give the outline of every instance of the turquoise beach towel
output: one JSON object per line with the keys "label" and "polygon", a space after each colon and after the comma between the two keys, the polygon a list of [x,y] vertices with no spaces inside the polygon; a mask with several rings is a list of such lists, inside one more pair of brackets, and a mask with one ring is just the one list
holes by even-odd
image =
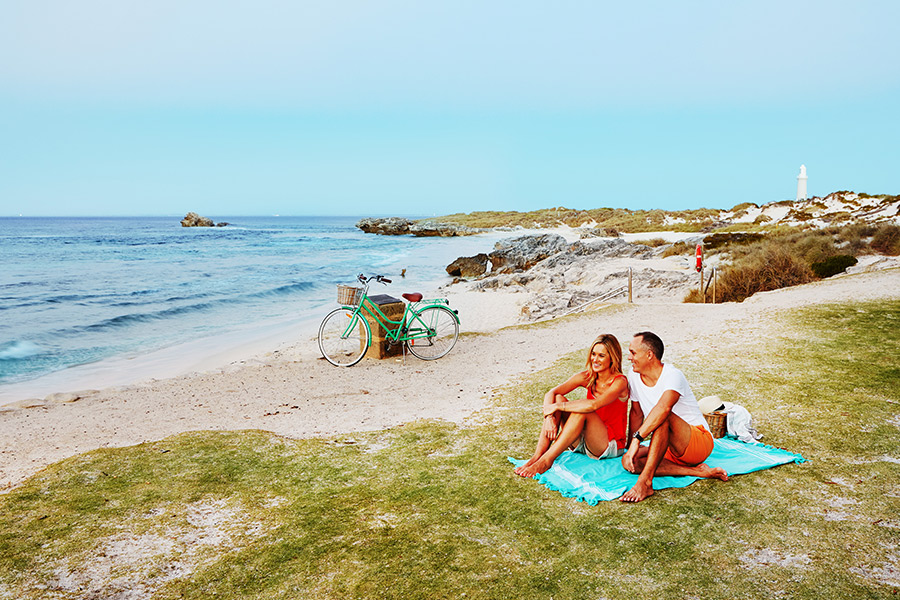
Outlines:
{"label": "turquoise beach towel", "polygon": [[[620,459],[610,459],[596,460],[579,453],[565,451],[547,472],[534,476],[536,480],[550,489],[596,506],[597,502],[617,499],[634,485],[638,476],[623,469]],[[728,437],[715,440],[713,452],[705,462],[711,467],[722,467],[730,476],[762,470],[793,462],[798,463],[806,462],[802,456],[788,451],[760,444],[750,444]],[[653,483],[654,490],[676,487],[686,487],[699,478],[693,477],[655,477]],[[527,461],[507,458],[513,465],[520,466]]]}

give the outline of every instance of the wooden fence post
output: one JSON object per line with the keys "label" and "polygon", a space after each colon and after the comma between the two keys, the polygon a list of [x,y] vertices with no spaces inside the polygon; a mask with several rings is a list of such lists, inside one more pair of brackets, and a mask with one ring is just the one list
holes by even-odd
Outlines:
{"label": "wooden fence post", "polygon": [[633,271],[632,267],[629,267],[628,272],[628,303],[633,303],[633,297],[632,290],[633,292],[632,281],[632,271]]}

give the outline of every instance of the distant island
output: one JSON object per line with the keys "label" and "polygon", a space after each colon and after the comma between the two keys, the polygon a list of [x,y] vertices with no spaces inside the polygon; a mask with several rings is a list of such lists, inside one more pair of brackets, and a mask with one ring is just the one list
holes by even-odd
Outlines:
{"label": "distant island", "polygon": [[228,225],[229,223],[225,222],[215,223],[210,219],[206,217],[203,217],[194,212],[188,212],[186,216],[181,221],[182,227],[223,227]]}
{"label": "distant island", "polygon": [[743,203],[726,210],[704,208],[678,211],[602,208],[581,210],[558,207],[527,212],[507,211],[482,211],[415,220],[394,217],[382,219],[362,219],[356,226],[366,232],[387,235],[446,236],[469,235],[500,228],[544,229],[565,226],[595,231],[598,236],[615,237],[618,232],[636,233],[658,231],[709,233],[713,232],[748,231],[763,232],[784,226],[799,227],[804,229],[865,223],[890,222],[900,225],[900,195],[872,195],[847,191],[837,191],[826,196],[797,201],[787,200],[763,204]]}

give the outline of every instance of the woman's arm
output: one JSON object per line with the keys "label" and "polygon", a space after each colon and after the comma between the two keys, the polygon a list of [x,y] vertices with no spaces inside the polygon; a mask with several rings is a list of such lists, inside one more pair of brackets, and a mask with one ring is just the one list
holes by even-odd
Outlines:
{"label": "woman's arm", "polygon": [[[544,407],[559,402],[567,402],[564,395],[580,387],[584,387],[587,382],[587,376],[586,372],[578,372],[571,377],[565,382],[554,387],[545,394],[544,403]],[[562,400],[558,400],[558,397],[562,397]]]}
{"label": "woman's arm", "polygon": [[583,387],[587,382],[587,372],[580,372],[575,374],[565,382],[554,387],[545,394],[544,401],[544,419],[542,427],[542,435],[551,441],[557,438],[559,427],[559,417],[554,414],[546,414],[546,407],[556,404],[564,404],[569,402],[564,395],[580,387]]}
{"label": "woman's arm", "polygon": [[594,411],[619,399],[628,388],[627,380],[623,377],[617,377],[597,398],[574,401],[558,402],[550,404],[545,403],[544,408],[544,415],[549,416],[559,412],[589,413]]}

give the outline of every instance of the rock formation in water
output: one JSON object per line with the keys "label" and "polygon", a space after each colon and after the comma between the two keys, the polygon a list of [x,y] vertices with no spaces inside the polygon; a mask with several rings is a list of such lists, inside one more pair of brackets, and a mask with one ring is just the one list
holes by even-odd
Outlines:
{"label": "rock formation in water", "polygon": [[227,222],[215,223],[209,218],[203,217],[194,212],[188,212],[184,219],[180,220],[183,227],[222,227],[229,225]]}

